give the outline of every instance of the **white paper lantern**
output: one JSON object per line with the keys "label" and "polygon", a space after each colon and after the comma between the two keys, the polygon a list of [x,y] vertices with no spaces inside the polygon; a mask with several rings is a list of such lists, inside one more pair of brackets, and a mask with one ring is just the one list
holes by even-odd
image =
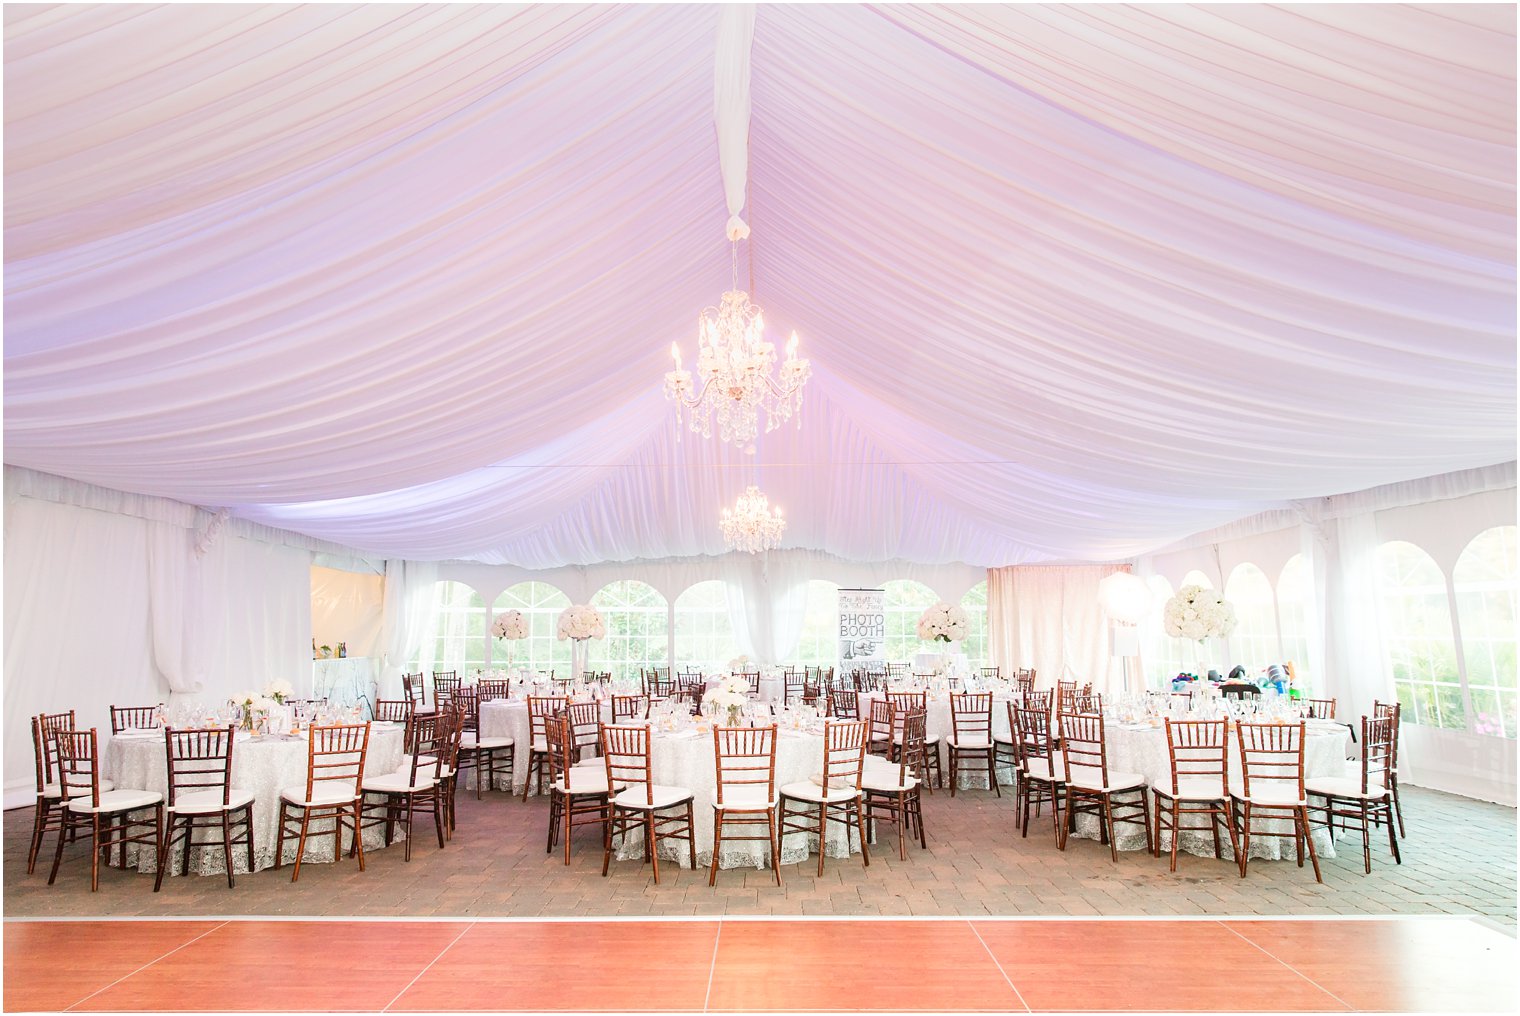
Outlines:
{"label": "white paper lantern", "polygon": [[1127,624],[1135,624],[1145,617],[1151,607],[1152,595],[1148,585],[1134,574],[1126,572],[1116,572],[1104,578],[1098,588],[1100,605],[1111,620]]}

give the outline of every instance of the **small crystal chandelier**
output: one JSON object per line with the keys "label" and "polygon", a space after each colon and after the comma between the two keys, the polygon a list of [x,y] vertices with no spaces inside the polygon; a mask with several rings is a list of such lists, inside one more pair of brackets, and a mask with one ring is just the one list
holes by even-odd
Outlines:
{"label": "small crystal chandelier", "polygon": [[732,283],[718,307],[705,308],[699,319],[699,343],[697,369],[701,387],[695,386],[691,372],[683,369],[679,345],[672,343],[675,370],[665,373],[664,394],[676,403],[678,429],[682,421],[705,438],[712,435],[712,416],[716,415],[721,440],[736,443],[752,453],[760,409],[766,411],[766,433],[779,426],[800,410],[802,389],[812,373],[809,360],[797,357],[798,337],[794,331],[786,348],[786,359],[780,366],[779,381],[772,376],[777,354],[773,344],[765,340],[762,312],[737,285],[737,241],[748,236],[748,227],[736,218],[730,225]]}
{"label": "small crystal chandelier", "polygon": [[720,526],[725,539],[731,549],[755,553],[779,546],[786,524],[779,507],[770,509],[766,496],[752,483],[737,500],[733,508],[724,508],[721,513]]}

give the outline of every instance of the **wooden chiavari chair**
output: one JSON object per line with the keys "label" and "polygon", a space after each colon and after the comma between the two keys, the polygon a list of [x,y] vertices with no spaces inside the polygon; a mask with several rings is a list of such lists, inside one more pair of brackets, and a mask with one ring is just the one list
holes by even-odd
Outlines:
{"label": "wooden chiavari chair", "polygon": [[891,700],[884,698],[873,698],[869,700],[868,752],[879,755],[886,761],[893,761],[895,756],[893,736],[896,729],[894,725],[894,710]]}
{"label": "wooden chiavari chair", "polygon": [[600,747],[608,786],[621,788],[612,798],[609,832],[604,841],[603,877],[608,874],[614,837],[627,835],[634,827],[643,829],[646,862],[651,862],[655,884],[659,884],[658,844],[661,838],[687,841],[691,870],[697,870],[697,858],[694,833],[693,792],[683,787],[658,785],[653,782],[650,729],[646,726],[624,726],[613,724],[600,729]]}
{"label": "wooden chiavari chair", "polygon": [[1055,692],[1050,690],[1043,691],[1031,691],[1023,694],[1023,705],[1027,708],[1038,709],[1050,713],[1054,711],[1055,703]]}
{"label": "wooden chiavari chair", "polygon": [[777,885],[781,885],[780,856],[776,818],[777,803],[775,773],[777,728],[774,724],[766,727],[714,727],[714,740],[716,784],[712,800],[714,811],[714,839],[709,884],[715,887],[726,827],[767,824],[768,836],[727,834],[730,841],[769,841],[772,871]]}
{"label": "wooden chiavari chair", "polygon": [[569,723],[574,763],[580,763],[587,758],[592,757],[590,753],[598,747],[601,722],[601,707],[598,701],[572,702],[566,708]]}
{"label": "wooden chiavari chair", "polygon": [[1101,694],[1078,691],[1067,700],[1065,712],[1075,714],[1101,715],[1103,710]]}
{"label": "wooden chiavari chair", "polygon": [[1016,674],[1015,680],[1019,694],[1025,697],[1034,692],[1035,679],[1032,671],[1019,670]]}
{"label": "wooden chiavari chair", "polygon": [[1077,693],[1077,681],[1058,681],[1056,692],[1056,711],[1058,715],[1072,712],[1071,705]]}
{"label": "wooden chiavari chair", "polygon": [[952,737],[948,738],[951,797],[955,796],[960,774],[965,763],[970,763],[970,772],[987,771],[991,786],[1001,798],[1001,792],[996,772],[992,734],[992,693],[987,693],[951,694]]}
{"label": "wooden chiavari chair", "polygon": [[[384,825],[386,846],[392,845],[396,824],[403,825],[405,838],[404,861],[409,862],[414,836],[413,814],[424,808],[432,808],[439,849],[445,847],[445,801],[443,759],[447,753],[448,728],[458,715],[458,706],[450,700],[441,702],[438,711],[414,718],[407,731],[406,750],[402,767],[395,772],[378,775],[366,775],[361,778],[360,830]],[[357,850],[360,837],[356,836],[352,851]]]}
{"label": "wooden chiavari chair", "polygon": [[979,673],[982,679],[996,679],[1001,680],[1001,668],[998,666],[984,666],[979,668]]}
{"label": "wooden chiavari chair", "polygon": [[601,826],[604,845],[610,835],[610,788],[605,766],[576,765],[576,752],[568,710],[561,710],[546,718],[544,726],[551,781],[549,826],[546,853],[552,852],[560,836],[564,838],[564,864],[570,865],[572,833],[577,826],[594,825]]}
{"label": "wooden chiavari chair", "polygon": [[[888,690],[884,695],[892,703],[900,728],[894,732],[894,751],[901,738],[900,720],[909,712],[913,710],[927,711],[927,691],[894,691]],[[926,771],[923,775],[924,786],[932,795],[935,783],[943,789],[944,784],[939,737],[925,736],[925,757]],[[934,783],[929,782],[929,776],[932,772],[934,779]]]}
{"label": "wooden chiavari chair", "polygon": [[374,720],[382,722],[409,723],[413,714],[413,700],[408,698],[397,700],[391,700],[377,699],[372,710]]}
{"label": "wooden chiavari chair", "polygon": [[[745,678],[749,686],[749,692],[752,697],[758,697],[760,693],[760,688],[761,674],[759,670],[752,671],[735,671],[731,672],[731,676]],[[790,681],[791,668],[788,668],[786,681]]]}
{"label": "wooden chiavari chair", "polygon": [[1014,707],[1015,743],[1019,758],[1019,778],[1015,783],[1018,823],[1023,835],[1027,839],[1031,806],[1037,816],[1046,801],[1052,806],[1053,830],[1059,843],[1062,838],[1061,792],[1065,781],[1065,760],[1056,746],[1048,703],[1049,693],[1045,693],[1047,704],[1043,707]]}
{"label": "wooden chiavari chair", "polygon": [[829,694],[829,710],[831,715],[838,719],[853,720],[860,720],[859,705],[859,693],[849,689],[837,688],[831,690]]}
{"label": "wooden chiavari chair", "polygon": [[1333,837],[1339,819],[1339,829],[1346,831],[1351,820],[1359,819],[1363,845],[1365,873],[1371,874],[1370,822],[1375,816],[1379,825],[1386,819],[1391,852],[1397,864],[1402,864],[1395,829],[1394,803],[1391,774],[1395,756],[1396,729],[1394,715],[1363,717],[1360,759],[1352,774],[1343,776],[1306,779],[1305,788],[1309,797],[1321,799],[1326,825]]}
{"label": "wooden chiavari chair", "polygon": [[308,730],[308,772],[305,785],[285,789],[281,793],[275,863],[276,870],[284,864],[283,848],[286,834],[298,835],[292,882],[297,881],[312,820],[331,820],[335,862],[342,855],[341,838],[345,825],[352,831],[360,872],[365,869],[360,820],[361,795],[360,782],[363,776],[370,730],[369,722],[357,725],[314,726]]}
{"label": "wooden chiavari chair", "polygon": [[475,684],[475,693],[477,701],[477,705],[492,701],[511,699],[511,679],[500,679],[482,678]]}
{"label": "wooden chiavari chair", "polygon": [[[457,700],[451,708],[442,711],[437,729],[439,770],[443,800],[446,838],[451,838],[456,826],[456,812],[455,803],[459,772],[462,739],[469,730],[470,715],[465,705]],[[508,777],[509,793],[511,785],[509,772]]]}
{"label": "wooden chiavari chair", "polygon": [[[234,788],[231,779],[235,732],[232,724],[224,728],[165,730],[167,782],[167,824],[159,847],[157,880],[160,885],[173,863],[170,859],[176,839],[183,837],[182,873],[189,874],[192,849],[222,847],[229,889],[234,887],[233,847],[246,846],[247,872],[254,872],[253,791]],[[195,843],[194,834],[198,827],[221,833],[218,840]],[[242,835],[234,835],[233,826],[242,826]]]}
{"label": "wooden chiavari chair", "polygon": [[828,679],[832,677],[832,668],[828,668],[827,677],[823,667],[805,668],[801,699],[803,704],[816,706],[825,693]]}
{"label": "wooden chiavari chair", "polygon": [[[63,790],[58,771],[57,739],[60,732],[74,730],[76,726],[75,714],[73,710],[57,714],[41,714],[32,719],[36,783],[36,795],[33,830],[28,857],[28,874],[34,873],[36,860],[42,846],[44,836],[49,831],[61,833],[65,821],[61,807]],[[114,783],[102,777],[99,781],[101,789],[108,792],[114,789]]]}
{"label": "wooden chiavari chair", "polygon": [[545,793],[545,781],[549,764],[546,730],[547,720],[556,713],[563,711],[568,704],[568,697],[554,695],[550,696],[528,696],[530,735],[530,746],[527,775],[523,791],[523,798],[525,802],[536,777],[538,794]]}
{"label": "wooden chiavari chair", "polygon": [[614,694],[612,698],[612,719],[615,726],[648,718],[651,705],[651,700],[649,696],[644,694],[632,695],[624,695]]}
{"label": "wooden chiavari chair", "polygon": [[459,690],[462,682],[457,670],[439,671],[434,670],[433,675],[434,703],[436,707],[445,706]]}
{"label": "wooden chiavari chair", "polygon": [[1392,748],[1392,753],[1387,772],[1387,777],[1393,800],[1399,835],[1402,839],[1406,835],[1399,796],[1398,768],[1400,755],[1401,703],[1383,703],[1374,701],[1374,718],[1391,717],[1394,737]]}
{"label": "wooden chiavari chair", "polygon": [[421,712],[426,711],[427,704],[425,684],[422,672],[414,674],[404,673],[402,677],[403,691],[403,697],[411,701],[413,712]]}
{"label": "wooden chiavari chair", "polygon": [[1229,806],[1229,771],[1227,722],[1223,720],[1177,721],[1167,718],[1165,724],[1170,764],[1170,781],[1152,786],[1155,809],[1155,835],[1152,842],[1153,856],[1160,857],[1163,830],[1170,832],[1170,870],[1175,873],[1180,836],[1188,828],[1181,824],[1184,816],[1207,816],[1217,858],[1223,859],[1219,827],[1222,823],[1229,836],[1233,856],[1239,857],[1239,848]]}
{"label": "wooden chiavari chair", "polygon": [[808,780],[788,784],[780,788],[779,799],[781,835],[783,839],[789,831],[817,836],[818,844],[818,875],[823,875],[828,824],[831,820],[846,826],[846,841],[849,846],[849,830],[852,826],[860,835],[864,866],[869,867],[869,855],[863,813],[861,787],[866,738],[866,724],[859,721],[825,721],[822,771]]}
{"label": "wooden chiavari chair", "polygon": [[[1263,724],[1237,723],[1236,734],[1241,763],[1242,790],[1231,797],[1232,818],[1240,832],[1240,849],[1237,856],[1241,877],[1247,874],[1250,845],[1253,836],[1290,837],[1295,841],[1298,867],[1303,867],[1304,845],[1306,841],[1317,882],[1322,882],[1315,847],[1311,836],[1304,775],[1305,723],[1293,724]],[[1255,817],[1292,819],[1293,833],[1252,830]]]}
{"label": "wooden chiavari chair", "polygon": [[1079,814],[1094,814],[1101,822],[1101,842],[1110,846],[1113,860],[1118,861],[1116,825],[1122,823],[1141,825],[1145,833],[1147,852],[1152,849],[1149,803],[1144,775],[1110,771],[1107,760],[1105,731],[1101,715],[1068,713],[1060,717],[1059,726],[1065,769],[1066,820],[1057,846],[1062,850]]}
{"label": "wooden chiavari chair", "polygon": [[651,703],[666,700],[674,695],[674,687],[673,682],[667,669],[662,675],[658,667],[643,672],[641,676],[643,694],[648,697]]}
{"label": "wooden chiavari chair", "polygon": [[[903,749],[896,763],[890,763],[873,756],[866,756],[861,784],[870,841],[875,842],[875,822],[879,817],[896,824],[900,860],[906,860],[906,839],[912,836],[915,828],[921,848],[927,849],[927,845],[922,816],[920,789],[923,764],[926,713],[916,710],[904,716],[901,723]],[[894,722],[890,703],[882,703],[888,712],[887,725],[889,730]]]}
{"label": "wooden chiavari chair", "polygon": [[702,700],[706,689],[706,680],[700,673],[682,673],[678,678],[676,697],[691,704],[691,710],[694,715],[700,713]]}
{"label": "wooden chiavari chair", "polygon": [[[135,790],[103,790],[100,778],[97,730],[85,730],[58,731],[55,738],[62,809],[62,822],[48,884],[54,884],[61,862],[65,843],[88,829],[91,843],[91,890],[98,891],[100,854],[114,846],[120,850],[119,864],[125,867],[127,844],[152,846],[155,863],[162,829],[163,799],[158,792]],[[142,816],[151,808],[151,820]],[[155,893],[160,888],[156,878]]]}
{"label": "wooden chiavari chair", "polygon": [[1008,721],[1008,736],[1006,740],[993,735],[993,765],[1011,767],[1014,777],[1015,798],[1017,801],[1017,787],[1019,768],[1019,754],[1017,748],[1017,728],[1015,710],[1022,703],[1018,697],[1005,702]]}
{"label": "wooden chiavari chair", "polygon": [[462,725],[456,770],[461,774],[467,769],[474,771],[477,800],[482,798],[482,784],[487,784],[490,790],[497,790],[497,776],[505,776],[507,793],[512,793],[512,779],[515,763],[515,744],[512,737],[500,734],[483,736],[480,730],[480,701],[478,689],[462,689],[455,694],[454,701],[459,705],[459,721]]}
{"label": "wooden chiavari chair", "polygon": [[1304,700],[1307,708],[1307,717],[1311,719],[1324,720],[1335,720],[1337,699],[1333,698],[1308,698]]}
{"label": "wooden chiavari chair", "polygon": [[163,728],[162,715],[162,704],[150,706],[136,706],[126,707],[110,706],[110,716],[113,736],[126,730],[139,730],[159,729]]}
{"label": "wooden chiavari chair", "polygon": [[888,662],[885,666],[884,680],[893,683],[897,683],[907,678],[910,672],[910,664],[906,662]]}

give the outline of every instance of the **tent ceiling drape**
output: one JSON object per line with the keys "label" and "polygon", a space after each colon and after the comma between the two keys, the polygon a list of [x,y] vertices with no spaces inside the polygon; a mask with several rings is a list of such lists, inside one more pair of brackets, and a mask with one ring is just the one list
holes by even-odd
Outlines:
{"label": "tent ceiling drape", "polygon": [[535,566],[720,552],[716,510],[756,477],[792,520],[785,543],[851,557],[1000,564],[1124,558],[1291,500],[1512,460],[1515,423],[1515,13],[1512,6],[919,7],[761,6],[753,20],[744,276],[777,339],[796,329],[815,368],[798,429],[768,435],[753,458],[676,432],[658,390],[672,339],[692,347],[695,314],[727,286],[726,203],[713,120],[717,7],[65,6],[5,9],[5,461],[128,491],[173,497],[397,559],[461,558]]}

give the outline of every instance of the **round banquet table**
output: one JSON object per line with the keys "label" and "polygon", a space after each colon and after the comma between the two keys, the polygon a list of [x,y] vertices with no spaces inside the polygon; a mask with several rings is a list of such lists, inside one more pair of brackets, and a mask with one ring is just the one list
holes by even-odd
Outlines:
{"label": "round banquet table", "polygon": [[[1169,787],[1171,778],[1170,759],[1164,726],[1122,723],[1109,719],[1104,723],[1109,771],[1140,774],[1146,778],[1148,804],[1155,805],[1150,786]],[[1342,774],[1345,766],[1346,726],[1309,720],[1306,730],[1305,779]],[[1292,820],[1254,817],[1250,854],[1251,858],[1282,859],[1296,856],[1292,839],[1256,835],[1260,832],[1292,833]],[[1183,824],[1200,826],[1197,830],[1184,828],[1178,850],[1196,855],[1214,857],[1213,838],[1202,817],[1183,816]],[[1118,850],[1140,850],[1145,848],[1145,835],[1137,825],[1119,824],[1115,826]],[[1241,791],[1239,749],[1232,727],[1228,745],[1231,791]],[[1079,815],[1074,835],[1099,840],[1102,831],[1097,816]],[[1315,848],[1320,857],[1335,857],[1329,831],[1319,824],[1311,828]],[[1227,835],[1220,831],[1225,858],[1232,858]],[[1170,832],[1163,832],[1162,850],[1170,850]]]}
{"label": "round banquet table", "polygon": [[[512,787],[514,793],[520,793],[528,782],[530,749],[530,724],[527,700],[496,699],[479,705],[479,737],[510,737],[513,743],[513,760]],[[612,723],[611,700],[603,700],[601,711],[603,723]],[[475,776],[465,774],[461,780],[469,780],[473,790]],[[529,792],[536,793],[536,784]]]}
{"label": "round banquet table", "polygon": [[[233,750],[231,781],[234,788],[253,791],[254,857],[256,871],[274,866],[281,790],[304,786],[307,778],[308,742],[304,735],[254,737],[240,731]],[[104,773],[115,781],[117,788],[155,791],[167,797],[166,747],[162,729],[138,734],[124,732],[108,739],[104,755]],[[404,729],[400,724],[372,723],[365,765],[365,775],[379,775],[396,771],[402,765]],[[224,856],[219,843],[214,848],[192,851],[191,870],[207,876],[225,872]],[[302,864],[333,861],[331,836],[309,836]],[[147,873],[155,870],[156,859],[150,849],[133,845],[128,848],[128,863]],[[365,850],[384,847],[384,827],[376,826],[365,833]],[[233,848],[234,873],[246,872],[246,848]],[[287,835],[285,847],[286,863],[295,860],[295,840]],[[330,830],[330,822],[323,820],[318,827]],[[396,837],[404,835],[398,827]]]}

